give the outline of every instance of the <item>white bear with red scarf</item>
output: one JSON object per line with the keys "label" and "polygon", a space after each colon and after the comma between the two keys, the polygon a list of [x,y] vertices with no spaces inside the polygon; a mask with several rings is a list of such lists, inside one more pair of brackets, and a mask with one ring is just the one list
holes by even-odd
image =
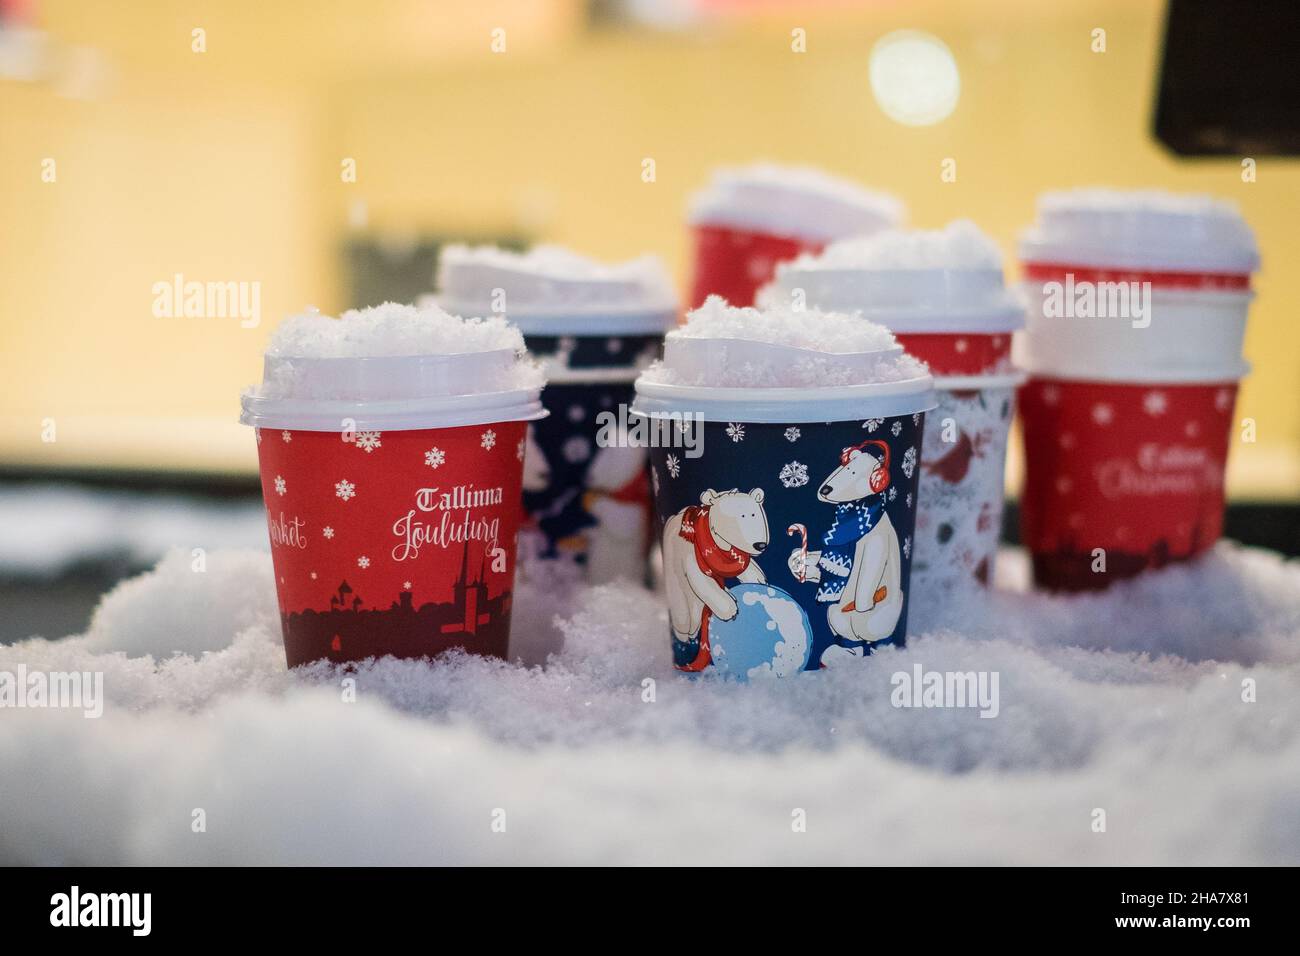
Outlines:
{"label": "white bear with red scarf", "polygon": [[699,635],[699,648],[693,660],[678,669],[693,672],[701,671],[712,663],[707,622],[713,615],[725,621],[735,618],[739,610],[735,599],[726,589],[726,581],[733,579],[748,583],[766,583],[765,574],[752,558],[766,549],[770,536],[760,487],[747,492],[707,490],[700,495],[701,505],[684,508],[666,522],[662,540],[664,575],[672,629],[677,642],[690,643]]}
{"label": "white bear with red scarf", "polygon": [[799,582],[819,583],[816,601],[827,605],[827,621],[834,635],[857,646],[836,645],[823,654],[822,663],[830,663],[836,656],[859,656],[866,645],[890,637],[896,626],[903,608],[898,535],[886,511],[886,494],[890,481],[890,451],[886,442],[872,439],[841,451],[840,466],[825,479],[818,492],[818,500],[836,505],[834,522],[824,536],[821,551],[793,550],[787,564]]}

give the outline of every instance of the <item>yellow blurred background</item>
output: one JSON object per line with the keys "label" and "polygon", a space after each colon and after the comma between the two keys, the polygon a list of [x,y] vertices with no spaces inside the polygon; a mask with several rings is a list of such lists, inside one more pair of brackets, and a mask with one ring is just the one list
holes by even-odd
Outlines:
{"label": "yellow blurred background", "polygon": [[[260,377],[260,348],[279,318],[309,303],[331,312],[349,305],[344,244],[362,236],[399,251],[418,236],[512,236],[563,243],[605,259],[659,252],[685,288],[690,247],[683,216],[687,198],[717,164],[766,159],[814,164],[901,196],[919,227],[970,216],[1011,254],[1041,189],[1094,184],[1209,192],[1237,201],[1257,233],[1264,261],[1245,349],[1254,366],[1237,413],[1257,422],[1257,443],[1233,445],[1228,491],[1235,498],[1295,500],[1300,489],[1300,284],[1288,268],[1300,252],[1300,168],[1294,160],[1260,158],[1256,183],[1243,182],[1239,159],[1178,160],[1149,135],[1164,5],[1143,0],[1049,3],[1025,0],[833,3],[717,3],[718,16],[677,29],[631,25],[578,0],[376,0],[363,4],[329,0],[138,0],[125,4],[48,0],[29,5],[63,66],[56,77],[0,80],[0,348],[4,356],[0,458],[9,465],[253,472],[252,434],[237,425],[239,389]],[[955,113],[933,127],[905,127],[885,118],[866,80],[869,50],[881,35],[904,26],[930,31],[950,46],[961,73],[961,98]],[[186,280],[261,283],[261,325],[244,329],[237,318],[157,318],[152,287],[180,273]],[[941,162],[956,160],[957,182],[941,181]],[[1106,52],[1091,51],[1096,28],[1106,30]],[[795,29],[806,31],[806,53],[791,50]],[[655,160],[655,182],[641,178],[646,158]]]}

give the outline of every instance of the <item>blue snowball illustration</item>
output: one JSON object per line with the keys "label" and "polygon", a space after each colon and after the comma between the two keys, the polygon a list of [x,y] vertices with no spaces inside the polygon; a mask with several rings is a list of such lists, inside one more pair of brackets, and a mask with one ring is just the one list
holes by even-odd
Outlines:
{"label": "blue snowball illustration", "polygon": [[712,618],[709,623],[710,647],[714,669],[741,680],[770,676],[782,677],[795,675],[807,666],[811,645],[811,627],[807,614],[796,600],[786,591],[768,584],[742,583],[728,589],[738,604],[738,614],[730,622]]}

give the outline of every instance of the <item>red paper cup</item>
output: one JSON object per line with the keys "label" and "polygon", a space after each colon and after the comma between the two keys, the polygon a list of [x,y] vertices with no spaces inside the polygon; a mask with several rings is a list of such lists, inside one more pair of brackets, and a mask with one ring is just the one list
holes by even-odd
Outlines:
{"label": "red paper cup", "polygon": [[907,352],[927,363],[935,376],[960,376],[1002,374],[1011,369],[1012,332],[1007,331],[995,333],[969,332],[941,333],[896,333],[897,340]]}
{"label": "red paper cup", "polygon": [[1072,380],[1034,375],[1021,390],[1020,401],[1027,467],[1021,519],[1022,536],[1032,555],[1036,582],[1050,589],[1073,591],[1105,588],[1110,581],[1197,555],[1210,547],[1221,534],[1224,503],[1224,474],[1237,382],[1145,384]]}
{"label": "red paper cup", "polygon": [[287,660],[291,667],[323,659],[339,662],[389,655],[405,658],[433,656],[456,646],[472,653],[505,658],[509,636],[526,421],[507,421],[493,424],[397,431],[332,432],[258,428],[259,460]]}
{"label": "red paper cup", "polygon": [[819,252],[824,243],[725,226],[700,224],[695,227],[695,261],[693,286],[689,305],[693,308],[700,306],[709,295],[720,295],[734,306],[752,306],[759,288],[771,280],[778,263],[792,259],[804,252]]}

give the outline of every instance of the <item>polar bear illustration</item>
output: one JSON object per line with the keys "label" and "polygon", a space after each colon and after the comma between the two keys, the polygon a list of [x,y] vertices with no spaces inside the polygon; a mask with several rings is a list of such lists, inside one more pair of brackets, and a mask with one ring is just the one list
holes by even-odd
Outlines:
{"label": "polar bear illustration", "polygon": [[[796,579],[820,584],[815,600],[827,604],[828,625],[839,638],[858,643],[856,649],[839,645],[845,651],[860,652],[866,643],[887,639],[895,628],[902,611],[904,597],[900,582],[900,547],[897,533],[885,509],[885,493],[889,484],[890,455],[887,443],[872,439],[842,451],[839,467],[824,480],[818,492],[818,500],[836,505],[835,521],[823,538],[822,551],[792,550],[788,564]],[[828,660],[846,655],[830,654],[823,656]]]}
{"label": "polar bear illustration", "polygon": [[748,492],[707,490],[700,495],[701,505],[687,507],[666,521],[662,541],[664,573],[672,629],[676,640],[687,644],[699,633],[699,650],[693,662],[680,668],[689,671],[700,671],[711,662],[708,638],[708,620],[713,614],[724,620],[732,620],[739,611],[735,600],[725,588],[726,581],[733,578],[745,583],[766,583],[765,575],[753,559],[766,549],[769,539],[768,523],[763,507],[764,491],[759,487]]}

